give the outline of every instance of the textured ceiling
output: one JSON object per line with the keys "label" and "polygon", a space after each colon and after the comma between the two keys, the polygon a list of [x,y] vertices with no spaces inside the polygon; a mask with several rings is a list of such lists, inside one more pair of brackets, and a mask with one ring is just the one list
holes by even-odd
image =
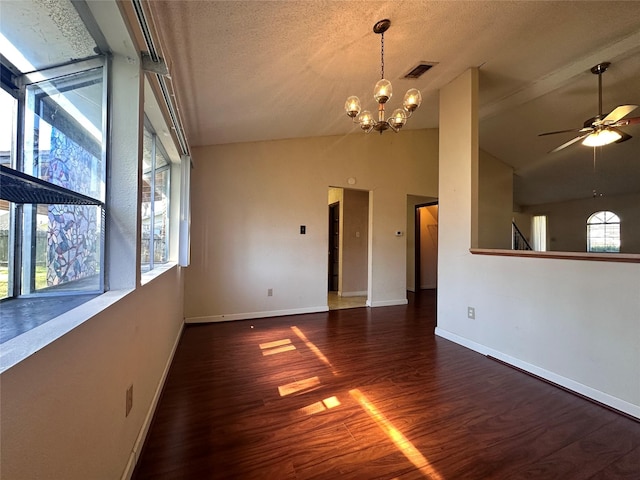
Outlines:
{"label": "textured ceiling", "polygon": [[[559,184],[565,197],[580,198],[597,189],[608,194],[640,190],[640,124],[624,129],[635,137],[627,142],[598,149],[598,168],[608,168],[596,185],[593,180],[593,150],[578,144],[553,155],[545,153],[571,138],[570,134],[538,138],[537,133],[583,126],[583,121],[597,114],[597,78],[588,69],[605,60],[613,64],[603,76],[605,112],[620,104],[640,104],[640,2],[540,1],[379,1],[151,1],[149,5],[178,94],[188,139],[193,146],[326,135],[360,134],[343,112],[344,101],[350,94],[359,96],[365,109],[375,109],[371,91],[380,74],[380,37],[372,32],[373,23],[385,17],[393,22],[385,37],[385,77],[392,81],[395,94],[388,107],[397,108],[406,89],[416,86],[423,94],[423,105],[410,119],[405,129],[438,127],[438,90],[470,67],[480,67],[480,142],[483,149],[515,168],[518,188],[516,202],[528,204],[557,200]],[[408,80],[400,78],[421,61],[438,63],[420,79]],[[590,175],[575,175],[588,167]]]}

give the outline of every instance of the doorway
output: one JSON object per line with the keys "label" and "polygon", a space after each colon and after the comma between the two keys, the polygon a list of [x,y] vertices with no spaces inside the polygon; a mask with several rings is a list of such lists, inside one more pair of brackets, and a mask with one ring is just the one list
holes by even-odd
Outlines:
{"label": "doorway", "polygon": [[369,191],[330,187],[328,193],[328,273],[327,277],[328,305],[330,310],[366,306],[368,286]]}
{"label": "doorway", "polygon": [[436,289],[438,278],[437,270],[438,260],[438,202],[431,202],[425,204],[415,205],[415,291],[430,289]]}
{"label": "doorway", "polygon": [[329,246],[328,259],[328,292],[337,292],[339,291],[340,243],[340,202],[336,202],[329,205],[329,235],[328,242]]}

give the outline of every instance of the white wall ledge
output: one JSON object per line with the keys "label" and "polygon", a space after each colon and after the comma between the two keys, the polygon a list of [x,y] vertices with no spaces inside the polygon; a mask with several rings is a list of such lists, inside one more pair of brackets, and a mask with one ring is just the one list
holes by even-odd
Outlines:
{"label": "white wall ledge", "polygon": [[522,257],[539,258],[556,259],[577,260],[634,263],[640,263],[640,254],[618,253],[598,253],[576,252],[534,251],[526,250],[491,249],[479,248],[469,248],[470,253],[482,255],[505,256]]}
{"label": "white wall ledge", "polygon": [[46,322],[39,326],[13,338],[2,344],[0,348],[0,374],[4,372],[39,351],[117,302],[133,291],[132,289],[109,291],[78,306]]}
{"label": "white wall ledge", "polygon": [[155,266],[151,271],[145,272],[141,274],[141,285],[145,285],[166,272],[170,270],[174,267],[177,266],[177,262],[169,262]]}

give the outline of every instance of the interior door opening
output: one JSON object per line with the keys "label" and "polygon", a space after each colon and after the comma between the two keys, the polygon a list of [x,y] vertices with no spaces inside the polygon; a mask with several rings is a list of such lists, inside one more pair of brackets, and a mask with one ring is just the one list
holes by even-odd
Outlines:
{"label": "interior door opening", "polygon": [[339,292],[339,280],[340,258],[339,252],[340,238],[340,231],[339,227],[340,217],[340,202],[337,202],[329,205],[329,232],[328,273],[328,292]]}
{"label": "interior door opening", "polygon": [[436,289],[438,278],[437,272],[438,256],[438,206],[437,202],[431,202],[426,204],[416,205],[415,212],[415,291],[430,289]]}
{"label": "interior door opening", "polygon": [[337,309],[361,307],[366,306],[368,291],[368,267],[369,217],[369,192],[360,190],[330,187],[328,193],[328,266],[327,273],[328,306],[330,310]]}

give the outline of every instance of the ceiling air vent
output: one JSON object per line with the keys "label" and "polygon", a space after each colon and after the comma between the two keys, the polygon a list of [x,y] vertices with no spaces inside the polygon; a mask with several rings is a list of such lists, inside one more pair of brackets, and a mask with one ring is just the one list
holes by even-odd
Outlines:
{"label": "ceiling air vent", "polygon": [[404,78],[413,79],[419,78],[421,76],[435,65],[434,63],[421,63],[416,66],[404,76]]}

